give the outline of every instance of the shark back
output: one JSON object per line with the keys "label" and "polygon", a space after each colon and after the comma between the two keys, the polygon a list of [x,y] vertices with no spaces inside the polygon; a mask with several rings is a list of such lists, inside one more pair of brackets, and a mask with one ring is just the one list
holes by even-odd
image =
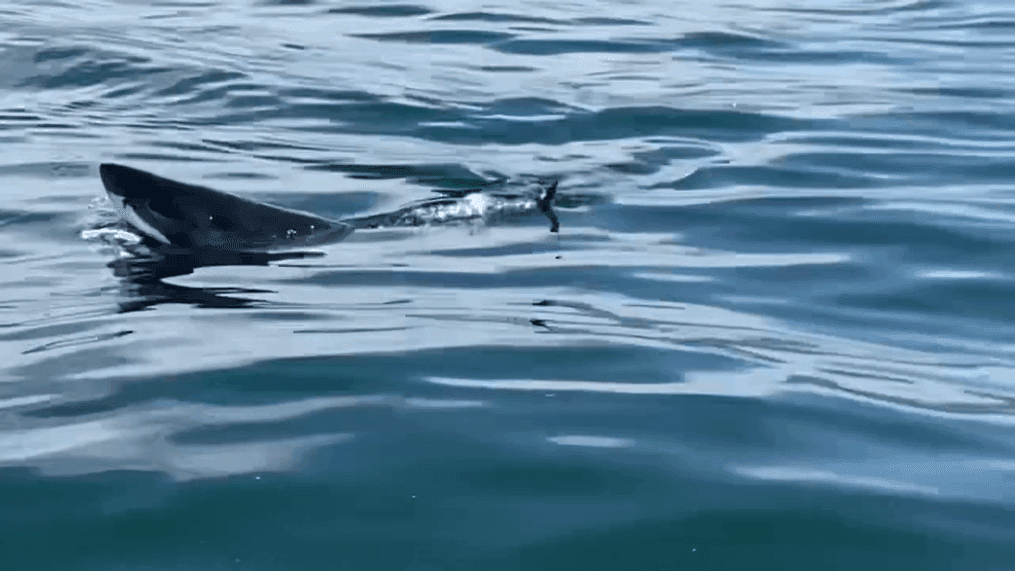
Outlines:
{"label": "shark back", "polygon": [[253,201],[217,190],[167,179],[138,169],[114,164],[101,164],[100,175],[108,195],[130,225],[149,238],[161,243],[189,249],[212,249],[234,251],[266,251],[316,246],[333,243],[343,239],[354,229],[350,225],[309,214]]}

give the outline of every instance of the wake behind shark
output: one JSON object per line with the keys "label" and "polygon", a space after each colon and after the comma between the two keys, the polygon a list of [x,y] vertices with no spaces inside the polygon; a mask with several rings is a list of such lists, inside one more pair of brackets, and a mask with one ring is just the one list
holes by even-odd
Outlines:
{"label": "wake behind shark", "polygon": [[413,203],[391,212],[340,220],[333,220],[252,200],[209,188],[175,181],[130,167],[109,163],[100,165],[100,176],[110,200],[125,222],[143,238],[146,245],[164,249],[249,253],[261,253],[327,245],[341,241],[357,229],[419,226],[481,220],[486,222],[540,212],[551,221],[551,232],[558,232],[559,222],[552,208],[557,186],[556,181],[535,195],[515,194],[488,194],[479,190],[446,192],[442,196]]}

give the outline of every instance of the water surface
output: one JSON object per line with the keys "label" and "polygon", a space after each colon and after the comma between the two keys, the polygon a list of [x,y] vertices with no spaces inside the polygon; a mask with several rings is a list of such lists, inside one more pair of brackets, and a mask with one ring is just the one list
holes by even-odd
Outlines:
{"label": "water surface", "polygon": [[[273,0],[13,2],[0,8],[0,337],[0,559],[11,569],[110,570],[253,569],[1015,569],[1013,293],[1015,130],[1015,13],[1004,2],[947,0],[700,3],[661,1],[365,3]],[[215,266],[164,279],[143,279],[121,250],[91,233],[110,214],[96,170],[100,162],[116,162],[333,218],[375,214],[444,190],[558,179],[561,232],[549,233],[544,220],[357,232],[319,257],[254,266]]]}

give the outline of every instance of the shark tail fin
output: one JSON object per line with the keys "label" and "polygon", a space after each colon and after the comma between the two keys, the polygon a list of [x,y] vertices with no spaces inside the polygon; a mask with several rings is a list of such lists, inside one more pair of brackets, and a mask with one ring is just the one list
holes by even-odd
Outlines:
{"label": "shark tail fin", "polygon": [[557,192],[558,182],[555,180],[544,190],[543,194],[537,201],[537,205],[540,211],[550,220],[551,224],[550,231],[554,233],[558,232],[560,224],[557,216],[552,207],[553,201]]}

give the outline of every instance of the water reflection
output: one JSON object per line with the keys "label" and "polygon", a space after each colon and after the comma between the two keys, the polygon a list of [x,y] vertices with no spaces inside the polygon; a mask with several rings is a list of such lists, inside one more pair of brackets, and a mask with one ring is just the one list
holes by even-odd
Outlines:
{"label": "water reflection", "polygon": [[235,308],[248,307],[259,303],[263,300],[241,296],[252,294],[275,293],[271,290],[231,287],[215,287],[205,288],[182,286],[164,282],[164,279],[191,274],[198,268],[218,266],[267,266],[270,262],[325,256],[322,252],[302,251],[270,253],[235,252],[208,250],[187,250],[164,249],[149,251],[137,256],[117,258],[108,264],[115,276],[122,279],[130,299],[119,303],[119,314],[144,310],[161,304],[172,303],[187,304],[205,308]]}

